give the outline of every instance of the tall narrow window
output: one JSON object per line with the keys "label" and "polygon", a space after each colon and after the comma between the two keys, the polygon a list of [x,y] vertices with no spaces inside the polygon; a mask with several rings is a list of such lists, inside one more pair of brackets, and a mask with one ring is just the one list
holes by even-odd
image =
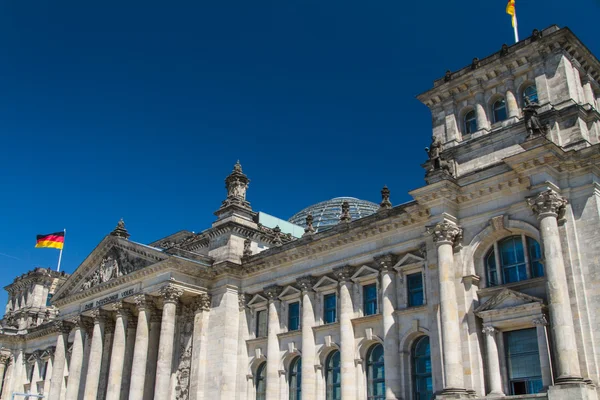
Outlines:
{"label": "tall narrow window", "polygon": [[484,258],[484,262],[487,270],[486,274],[488,286],[494,286],[500,284],[505,284],[544,276],[544,269],[542,253],[539,243],[535,240],[529,237],[522,235],[518,235],[505,238],[494,244],[493,248],[488,251]]}
{"label": "tall narrow window", "polygon": [[377,284],[371,284],[363,286],[364,313],[365,316],[372,315],[377,313]]}
{"label": "tall narrow window", "polygon": [[327,325],[327,323],[334,323],[336,320],[336,293],[331,293],[333,294],[328,294],[324,296],[324,321]]}
{"label": "tall narrow window", "polygon": [[507,119],[507,115],[506,104],[504,99],[500,99],[493,103],[492,109],[494,118],[494,122],[499,122],[504,120]]}
{"label": "tall narrow window", "polygon": [[490,252],[489,252],[485,259],[485,261],[487,269],[488,285],[491,286],[495,286],[498,284],[497,275],[497,270],[495,257],[495,253],[492,251]]}
{"label": "tall narrow window", "polygon": [[430,345],[429,337],[425,336],[419,339],[418,339],[413,348],[412,357],[413,363],[413,376],[414,398],[416,400],[431,400],[433,397],[432,372],[431,368]]}
{"label": "tall narrow window", "polygon": [[512,395],[539,393],[543,387],[541,375],[541,370],[536,329],[528,329],[513,331],[505,333],[505,342],[507,350],[507,362],[509,386]]}
{"label": "tall narrow window", "polygon": [[289,400],[301,400],[301,364],[302,362],[300,357],[296,357],[290,365],[289,378]]}
{"label": "tall narrow window", "polygon": [[517,236],[514,236],[503,240],[498,244],[502,268],[502,275],[504,283],[508,283],[515,282],[527,279],[525,259],[521,237]]}
{"label": "tall narrow window", "polygon": [[422,273],[420,272],[415,274],[411,274],[407,276],[408,306],[419,306],[424,304],[423,288],[423,284]]}
{"label": "tall narrow window", "polygon": [[469,134],[477,131],[477,127],[476,114],[474,110],[471,110],[465,114],[464,121],[464,128],[465,134]]}
{"label": "tall narrow window", "polygon": [[255,380],[256,388],[256,400],[266,400],[266,387],[265,372],[266,362],[264,362],[258,367]]}
{"label": "tall narrow window", "polygon": [[53,296],[53,294],[48,294],[46,301],[46,306],[49,307],[51,306],[51,300]]}
{"label": "tall narrow window", "polygon": [[367,389],[368,400],[385,400],[385,381],[384,358],[383,346],[380,344],[375,344],[369,351],[367,355]]}
{"label": "tall narrow window", "polygon": [[263,337],[267,336],[267,310],[261,310],[257,312],[256,317],[256,337]]}
{"label": "tall narrow window", "polygon": [[300,309],[299,302],[293,302],[295,303],[290,303],[288,306],[288,330],[290,331],[294,331],[299,329],[300,325]]}
{"label": "tall narrow window", "polygon": [[540,277],[544,276],[544,270],[542,262],[542,258],[541,249],[538,242],[527,236],[526,241],[528,250],[529,260],[531,267],[533,277]]}
{"label": "tall narrow window", "polygon": [[525,106],[525,99],[527,98],[533,103],[538,103],[538,97],[537,88],[533,85],[526,87],[523,91],[522,95],[523,99],[523,103]]}
{"label": "tall narrow window", "polygon": [[340,355],[339,351],[335,350],[330,353],[326,360],[326,372],[325,376],[326,386],[326,400],[341,400],[341,384]]}
{"label": "tall narrow window", "polygon": [[42,382],[43,381],[45,381],[47,372],[47,370],[49,362],[47,359],[43,364],[43,368],[41,374],[40,374]]}

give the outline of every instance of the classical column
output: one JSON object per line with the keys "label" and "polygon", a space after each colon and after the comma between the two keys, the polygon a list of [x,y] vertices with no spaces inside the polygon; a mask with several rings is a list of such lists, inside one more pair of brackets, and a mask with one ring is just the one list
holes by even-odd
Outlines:
{"label": "classical column", "polygon": [[485,129],[489,131],[489,123],[488,118],[486,112],[486,107],[483,92],[476,92],[475,99],[476,102],[475,107],[477,126],[477,130]]}
{"label": "classical column", "polygon": [[540,223],[540,230],[543,244],[545,265],[545,273],[547,277],[547,290],[549,305],[551,327],[555,346],[558,375],[556,379],[556,384],[578,382],[582,381],[577,350],[573,320],[563,256],[557,218],[564,216],[567,200],[554,191],[550,189],[528,199],[528,203],[536,214]]}
{"label": "classical column", "polygon": [[396,293],[394,284],[395,272],[393,269],[393,262],[391,253],[375,258],[375,262],[380,270],[381,278],[381,307],[383,330],[385,375],[386,399],[394,400],[401,397],[401,390],[400,373],[398,364],[399,360],[398,335],[397,327],[394,314],[395,310],[395,295]]}
{"label": "classical column", "polygon": [[439,296],[441,320],[442,349],[444,372],[444,384],[443,393],[465,393],[464,384],[462,362],[460,329],[456,296],[454,262],[453,250],[454,246],[462,237],[462,229],[455,224],[444,220],[429,230],[437,247],[439,290]]}
{"label": "classical column", "polygon": [[589,103],[592,107],[596,107],[594,93],[591,84],[590,78],[587,76],[583,78],[582,79],[583,88],[585,103]]}
{"label": "classical column", "polygon": [[125,349],[124,362],[122,382],[121,389],[121,393],[120,400],[126,400],[129,392],[133,359],[134,348],[135,344],[135,339],[137,327],[137,322],[132,315],[130,315],[127,322],[126,348]]}
{"label": "classical column", "polygon": [[148,321],[148,316],[151,305],[151,301],[149,297],[143,294],[135,295],[134,299],[138,312],[137,325],[134,348],[133,361],[131,373],[129,393],[129,400],[143,400],[144,394],[144,389],[146,374],[146,367],[148,351],[149,326]]}
{"label": "classical column", "polygon": [[542,376],[542,380],[544,388],[547,388],[553,384],[552,367],[549,350],[548,337],[546,328],[548,324],[547,318],[543,315],[541,317],[537,318],[532,321],[536,328],[538,344],[538,349]]}
{"label": "classical column", "polygon": [[183,290],[172,285],[169,285],[162,288],[160,292],[163,298],[163,307],[159,345],[154,396],[154,400],[164,400],[169,398],[169,394],[175,334],[175,327],[177,307],[180,298],[183,294]]}
{"label": "classical column", "polygon": [[5,373],[7,370],[7,366],[10,360],[10,355],[8,354],[0,354],[0,398],[2,398],[2,392],[4,388],[4,383]]}
{"label": "classical column", "polygon": [[160,339],[162,313],[157,309],[153,309],[152,315],[150,317],[149,345],[147,356],[146,377],[144,387],[144,393],[143,400],[153,400],[156,376],[159,343]]}
{"label": "classical column", "polygon": [[357,394],[354,363],[355,357],[354,328],[353,330],[352,320],[354,313],[352,299],[352,282],[350,278],[354,272],[354,268],[350,266],[343,266],[334,268],[333,272],[339,282],[339,307],[340,341],[341,383],[341,393],[344,400],[351,400],[356,399]]}
{"label": "classical column", "polygon": [[190,383],[189,396],[190,400],[196,400],[198,396],[198,391],[200,375],[200,368],[205,368],[206,366],[200,365],[203,330],[207,328],[203,326],[204,313],[210,311],[211,297],[207,294],[202,293],[194,299],[193,307],[195,312],[194,319],[194,323],[192,341],[192,359],[193,361],[190,370]]}
{"label": "classical column", "polygon": [[279,400],[279,369],[280,349],[278,335],[280,331],[279,310],[279,301],[278,297],[282,290],[281,286],[273,285],[264,288],[264,293],[268,300],[268,324],[267,347],[266,383],[266,400]]}
{"label": "classical column", "polygon": [[124,308],[123,302],[118,302],[112,305],[115,313],[115,326],[112,347],[106,395],[106,400],[120,400],[124,363],[125,359],[126,339],[127,323],[130,318],[130,313],[128,309]]}
{"label": "classical column", "polygon": [[305,276],[297,279],[297,284],[301,291],[302,295],[302,319],[301,324],[302,346],[302,360],[301,373],[302,377],[301,384],[301,390],[305,397],[310,399],[315,396],[316,384],[316,379],[314,366],[315,364],[315,342],[312,328],[315,324],[315,318],[312,301],[313,291],[313,287],[316,282],[315,278],[311,276]]}
{"label": "classical column", "polygon": [[70,321],[73,325],[74,340],[73,343],[71,357],[69,365],[69,371],[68,382],[66,390],[66,400],[77,400],[80,388],[81,376],[83,365],[84,351],[83,336],[85,332],[81,320],[78,318]]}
{"label": "classical column", "polygon": [[103,316],[100,315],[100,310],[96,309],[92,313],[94,324],[91,343],[84,394],[83,400],[97,400],[98,386],[100,378],[100,374],[104,343],[104,326],[105,322]]}
{"label": "classical column", "polygon": [[498,350],[496,340],[496,329],[492,326],[485,326],[482,331],[485,335],[488,373],[489,381],[489,389],[488,395],[493,396],[504,396],[502,385]]}
{"label": "classical column", "polygon": [[506,85],[507,89],[505,94],[505,98],[507,110],[507,114],[508,118],[519,118],[519,109],[516,97],[515,95],[514,82],[512,79],[506,80]]}
{"label": "classical column", "polygon": [[66,351],[68,338],[71,328],[65,321],[55,321],[54,323],[59,332],[56,343],[53,366],[51,382],[48,398],[53,399],[60,399],[61,391],[63,385],[66,360]]}

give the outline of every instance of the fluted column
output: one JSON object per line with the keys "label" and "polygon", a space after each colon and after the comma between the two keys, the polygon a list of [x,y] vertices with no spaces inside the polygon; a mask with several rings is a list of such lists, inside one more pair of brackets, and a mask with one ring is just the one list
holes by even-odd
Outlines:
{"label": "fluted column", "polygon": [[135,318],[131,315],[127,323],[126,347],[125,349],[123,373],[122,383],[121,388],[121,393],[120,400],[127,400],[130,386],[131,379],[131,375],[133,360],[133,356],[135,343],[135,339],[137,327],[137,322]]}
{"label": "fluted column", "polygon": [[401,390],[400,373],[398,364],[399,360],[398,333],[395,317],[395,300],[396,290],[394,285],[395,273],[393,269],[393,262],[391,254],[387,254],[375,259],[377,266],[380,270],[381,278],[381,307],[383,330],[385,375],[386,399],[394,400],[401,397]]}
{"label": "fluted column", "polygon": [[575,333],[566,275],[557,217],[564,217],[567,200],[553,190],[548,190],[528,199],[528,203],[536,214],[540,223],[540,229],[543,245],[545,265],[545,273],[547,277],[547,292],[549,304],[550,318],[555,348],[558,373],[556,384],[578,382],[582,381],[575,337]]}
{"label": "fluted column", "polygon": [[203,331],[207,327],[203,326],[204,317],[204,313],[210,311],[211,297],[207,294],[203,293],[196,297],[193,304],[194,313],[194,323],[192,341],[192,359],[193,361],[190,370],[190,383],[189,396],[190,400],[196,400],[198,397],[198,391],[200,376],[200,367],[201,351]]}
{"label": "fluted column", "polygon": [[145,294],[135,295],[134,300],[138,311],[137,326],[135,340],[129,392],[129,400],[143,400],[144,394],[144,388],[146,376],[146,369],[148,350],[149,327],[148,320],[148,315],[150,311],[151,301]]}
{"label": "fluted column", "polygon": [[61,391],[63,385],[66,360],[66,354],[67,342],[70,330],[70,326],[64,321],[56,321],[54,322],[59,332],[56,343],[50,389],[48,396],[51,399],[60,399]]}
{"label": "fluted column", "polygon": [[507,110],[507,114],[508,118],[519,118],[519,109],[517,101],[515,94],[514,82],[511,78],[505,82],[507,87],[505,97]]}
{"label": "fluted column", "polygon": [[111,355],[106,395],[106,400],[120,400],[121,392],[121,387],[123,375],[123,370],[125,358],[127,322],[130,318],[130,312],[125,308],[123,302],[118,302],[112,305],[115,313],[115,327]]}
{"label": "fluted column", "polygon": [[314,397],[316,388],[316,379],[314,366],[315,364],[315,342],[312,328],[315,324],[315,318],[312,301],[313,293],[313,287],[316,282],[315,278],[311,276],[306,276],[297,279],[297,284],[301,291],[302,295],[302,316],[301,327],[302,343],[301,390],[304,397],[309,399]]}
{"label": "fluted column", "polygon": [[341,393],[344,400],[352,400],[356,399],[357,393],[354,361],[355,357],[354,331],[352,323],[353,314],[352,290],[353,282],[349,280],[355,269],[350,266],[343,266],[334,269],[333,272],[339,282],[339,312],[340,334],[340,351],[341,373]]}
{"label": "fluted column", "polygon": [[159,344],[160,338],[162,314],[159,309],[154,309],[152,314],[150,317],[150,326],[147,358],[146,377],[144,387],[144,393],[143,400],[153,400],[154,390],[155,386]]}
{"label": "fluted column", "polygon": [[81,319],[77,319],[70,321],[73,325],[73,329],[74,337],[70,362],[69,365],[69,373],[68,382],[66,390],[66,400],[77,400],[80,388],[81,376],[83,365],[84,351],[83,336],[85,332],[82,323]]}
{"label": "fluted column", "polygon": [[94,320],[94,324],[91,343],[84,394],[83,400],[97,400],[98,386],[100,379],[101,365],[103,353],[104,341],[104,326],[105,322],[103,316],[100,315],[100,310],[94,310],[92,316]]}
{"label": "fluted column", "polygon": [[462,362],[460,328],[456,295],[453,247],[462,237],[462,229],[452,222],[444,221],[439,223],[429,231],[437,247],[439,291],[441,322],[442,348],[444,371],[444,384],[443,393],[465,393],[464,384]]}
{"label": "fluted column", "polygon": [[266,400],[279,400],[279,358],[280,349],[278,335],[280,331],[279,310],[280,302],[278,297],[281,292],[282,288],[276,285],[272,285],[264,288],[264,292],[268,300],[268,323],[267,346],[266,384]]}
{"label": "fluted column", "polygon": [[163,307],[158,355],[154,396],[154,400],[163,400],[169,398],[169,394],[175,333],[175,327],[177,307],[179,300],[183,293],[183,290],[172,285],[168,285],[161,289],[161,294],[163,298]]}
{"label": "fluted column", "polygon": [[9,398],[11,390],[13,379],[12,381],[14,366],[14,362],[15,360],[13,355],[9,354],[6,368],[2,386],[2,389],[0,393],[0,399],[5,400]]}
{"label": "fluted column", "polygon": [[7,370],[7,366],[10,360],[10,355],[8,354],[0,354],[0,400],[2,397],[2,393],[4,389],[5,373]]}
{"label": "fluted column", "polygon": [[485,326],[482,331],[485,335],[486,347],[487,363],[489,382],[489,389],[488,395],[495,396],[504,396],[502,386],[498,350],[496,340],[496,334],[497,330],[492,326]]}

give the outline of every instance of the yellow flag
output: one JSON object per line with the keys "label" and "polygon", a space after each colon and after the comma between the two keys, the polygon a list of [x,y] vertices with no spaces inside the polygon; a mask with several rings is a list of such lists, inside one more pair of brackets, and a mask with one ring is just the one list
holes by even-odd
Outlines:
{"label": "yellow flag", "polygon": [[515,6],[515,0],[509,0],[507,5],[506,8],[506,13],[510,15],[511,15],[512,25],[514,28],[515,26],[515,13],[516,15]]}

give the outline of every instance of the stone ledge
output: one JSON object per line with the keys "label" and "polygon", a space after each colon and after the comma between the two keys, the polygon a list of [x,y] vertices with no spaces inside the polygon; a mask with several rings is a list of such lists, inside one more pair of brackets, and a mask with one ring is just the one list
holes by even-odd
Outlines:
{"label": "stone ledge", "polygon": [[338,322],[334,322],[336,323],[331,323],[314,326],[313,326],[312,330],[316,332],[321,331],[332,329],[334,329],[339,330],[340,326],[340,323]]}

